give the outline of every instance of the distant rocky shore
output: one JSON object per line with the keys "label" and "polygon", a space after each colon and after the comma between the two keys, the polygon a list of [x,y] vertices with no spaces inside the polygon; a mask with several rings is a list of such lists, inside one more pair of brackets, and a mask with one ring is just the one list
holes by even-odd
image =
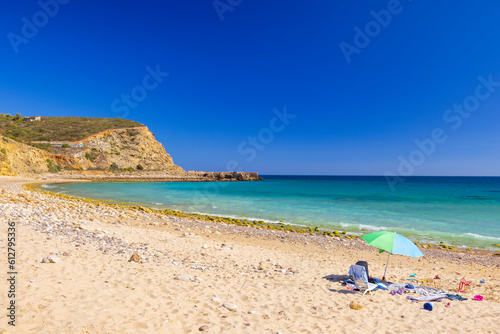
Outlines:
{"label": "distant rocky shore", "polygon": [[167,182],[186,182],[229,181],[261,181],[263,177],[259,177],[258,173],[242,172],[201,172],[197,171],[181,172],[174,173],[163,171],[124,172],[108,172],[86,171],[70,171],[63,173],[50,173],[35,175],[31,176],[44,179],[56,179],[102,181],[131,181],[142,182],[146,181]]}

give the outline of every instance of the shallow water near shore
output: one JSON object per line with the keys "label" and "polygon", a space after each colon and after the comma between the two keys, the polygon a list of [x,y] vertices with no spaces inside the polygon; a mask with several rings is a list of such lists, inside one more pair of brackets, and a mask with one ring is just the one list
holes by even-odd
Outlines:
{"label": "shallow water near shore", "polygon": [[263,182],[108,182],[51,184],[42,186],[46,190],[73,196],[123,202],[158,208],[169,208],[183,211],[267,221],[318,227],[330,230],[340,230],[358,234],[381,230],[395,231],[418,241],[427,242],[443,242],[459,246],[500,250],[495,244],[500,244],[500,177],[408,177],[392,191],[384,177],[366,176],[264,176]]}

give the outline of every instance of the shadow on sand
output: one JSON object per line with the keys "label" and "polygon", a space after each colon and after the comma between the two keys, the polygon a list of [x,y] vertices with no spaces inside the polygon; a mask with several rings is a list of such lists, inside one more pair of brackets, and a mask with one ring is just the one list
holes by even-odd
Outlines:
{"label": "shadow on sand", "polygon": [[[347,275],[335,275],[331,274],[333,275],[328,275],[323,277],[323,279],[325,279],[331,282],[340,283],[344,283],[345,280],[349,279],[349,276]],[[340,289],[334,289],[330,288],[329,291],[334,292],[345,294],[349,294],[356,293],[356,292],[344,288]]]}
{"label": "shadow on sand", "polygon": [[335,275],[331,274],[333,275],[328,275],[323,277],[323,279],[325,279],[331,282],[342,282],[342,284],[345,280],[349,279],[349,276],[347,275]]}

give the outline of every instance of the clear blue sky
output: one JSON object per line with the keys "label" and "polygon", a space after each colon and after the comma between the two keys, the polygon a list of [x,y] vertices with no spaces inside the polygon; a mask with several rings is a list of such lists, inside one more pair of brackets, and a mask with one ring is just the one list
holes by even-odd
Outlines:
{"label": "clear blue sky", "polygon": [[[398,174],[398,168],[408,175],[500,175],[500,24],[500,2],[496,1],[371,1],[281,1],[219,0],[215,9],[213,1],[98,1],[60,0],[59,8],[45,6],[52,16],[40,12],[42,8],[38,2],[25,0],[6,3],[0,12],[0,112],[27,115],[106,117],[123,117],[138,121],[148,126],[179,165],[188,170],[222,171],[227,169],[228,162],[246,171],[257,171],[263,174]],[[274,108],[282,113],[285,106],[288,114],[296,115],[285,124],[275,118]],[[155,70],[158,64],[162,74],[157,85],[146,69]],[[446,111],[466,102],[471,112]],[[126,102],[120,99],[133,92],[138,100]],[[431,134],[436,128],[443,131],[437,143]],[[428,143],[425,150],[415,145],[415,139]]]}

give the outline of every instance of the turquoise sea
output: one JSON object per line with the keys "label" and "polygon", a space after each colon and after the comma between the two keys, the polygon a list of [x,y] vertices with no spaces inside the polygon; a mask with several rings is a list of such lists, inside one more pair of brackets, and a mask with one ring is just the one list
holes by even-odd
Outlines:
{"label": "turquoise sea", "polygon": [[184,182],[76,183],[43,185],[47,190],[80,197],[135,203],[156,208],[170,208],[178,210],[216,215],[286,223],[324,228],[330,230],[340,230],[358,234],[381,230],[395,231],[418,241],[443,242],[460,246],[500,250],[495,244],[500,244],[500,177],[408,177],[392,191],[383,176],[264,176],[263,182]]}

